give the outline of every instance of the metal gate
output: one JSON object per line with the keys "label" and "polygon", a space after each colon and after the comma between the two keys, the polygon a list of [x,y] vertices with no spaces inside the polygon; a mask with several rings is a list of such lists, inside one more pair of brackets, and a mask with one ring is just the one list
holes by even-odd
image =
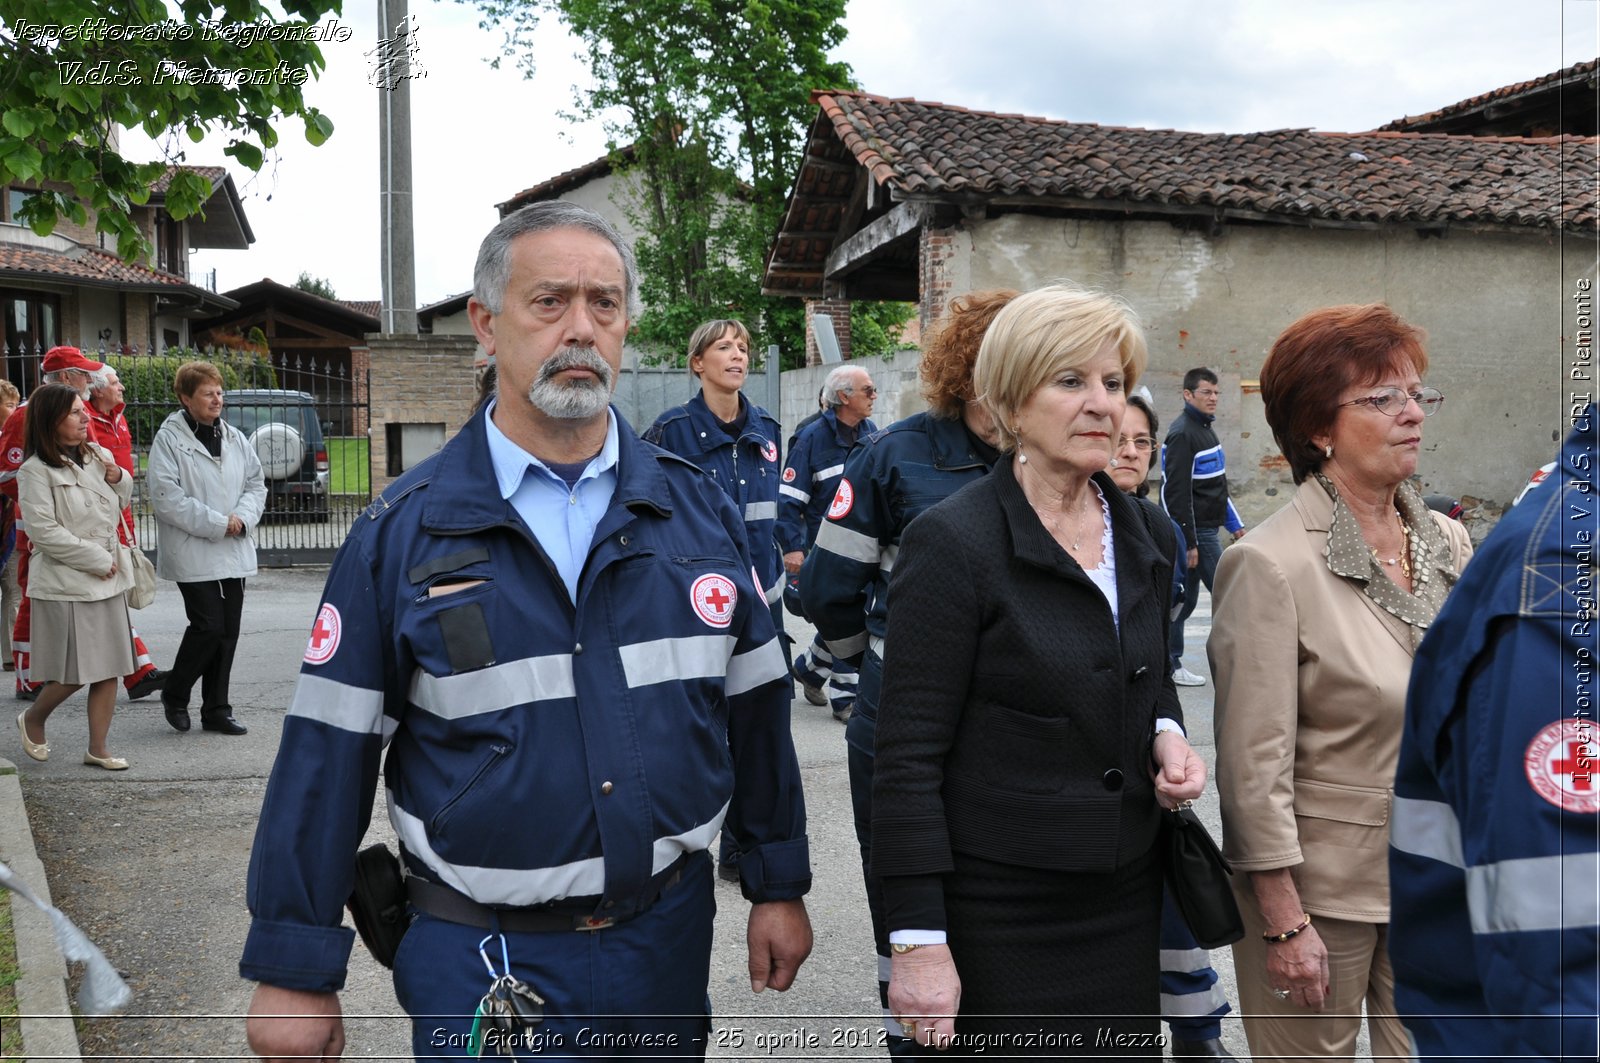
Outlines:
{"label": "metal gate", "polygon": [[[371,497],[368,372],[363,368],[353,373],[347,356],[268,354],[258,350],[207,347],[203,349],[173,348],[143,354],[136,348],[84,352],[116,369],[125,387],[126,416],[133,438],[136,470],[133,509],[141,546],[154,557],[161,545],[146,480],[148,454],[154,435],[169,415],[181,409],[172,388],[176,369],[185,362],[199,359],[214,363],[223,375],[225,391],[224,419],[242,431],[261,458],[268,489],[268,508],[255,532],[259,565],[270,567],[328,563]],[[6,377],[19,384],[36,382],[41,351],[6,350]]]}

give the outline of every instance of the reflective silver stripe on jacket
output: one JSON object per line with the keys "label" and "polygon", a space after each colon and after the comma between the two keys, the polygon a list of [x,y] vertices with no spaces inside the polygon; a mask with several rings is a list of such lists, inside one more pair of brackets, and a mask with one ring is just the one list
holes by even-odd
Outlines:
{"label": "reflective silver stripe on jacket", "polygon": [[1600,896],[1593,887],[1600,873],[1600,853],[1588,852],[1506,860],[1483,865],[1467,866],[1459,823],[1452,808],[1442,802],[1395,797],[1390,844],[1399,851],[1443,863],[1463,871],[1470,922],[1474,933],[1497,933],[1557,930],[1600,925]]}
{"label": "reflective silver stripe on jacket", "polygon": [[[390,821],[402,846],[431,870],[438,880],[483,905],[530,906],[568,897],[598,895],[605,891],[604,858],[590,858],[552,867],[529,869],[511,869],[452,864],[438,855],[428,843],[425,823],[398,805],[392,791],[386,791]],[[659,874],[685,853],[706,850],[719,831],[728,809],[726,803],[713,819],[682,834],[657,839],[652,845],[652,874]]]}

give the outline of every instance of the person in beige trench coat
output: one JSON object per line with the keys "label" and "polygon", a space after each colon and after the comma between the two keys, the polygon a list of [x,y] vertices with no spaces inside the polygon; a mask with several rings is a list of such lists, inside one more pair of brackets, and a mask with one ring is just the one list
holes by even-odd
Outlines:
{"label": "person in beige trench coat", "polygon": [[19,493],[34,551],[29,588],[34,604],[35,672],[48,681],[31,707],[17,717],[25,753],[36,760],[46,760],[50,751],[43,735],[47,718],[66,698],[88,683],[89,748],[84,763],[115,771],[127,769],[128,761],[110,754],[107,743],[119,677],[133,670],[133,651],[125,598],[133,577],[118,545],[117,528],[133,484],[108,451],[88,441],[88,413],[81,395],[65,385],[46,384],[31,396],[26,436],[28,457],[18,472]]}
{"label": "person in beige trench coat", "polygon": [[1428,364],[1420,333],[1382,305],[1328,308],[1308,314],[1278,337],[1262,371],[1261,386],[1267,419],[1299,485],[1290,503],[1225,552],[1218,569],[1209,654],[1216,685],[1217,787],[1221,799],[1225,853],[1240,873],[1234,883],[1247,931],[1234,950],[1245,1030],[1255,1057],[1352,1058],[1364,1005],[1375,1057],[1408,1054],[1405,1034],[1394,1014],[1392,973],[1387,958],[1389,819],[1406,694],[1415,648],[1472,550],[1464,527],[1429,510],[1409,478],[1415,473],[1425,418],[1442,407],[1443,397],[1421,383]]}

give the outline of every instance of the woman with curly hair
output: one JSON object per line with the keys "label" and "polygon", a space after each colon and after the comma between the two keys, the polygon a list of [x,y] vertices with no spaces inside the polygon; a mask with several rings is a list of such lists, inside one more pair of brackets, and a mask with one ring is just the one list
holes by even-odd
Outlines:
{"label": "woman with curly hair", "polygon": [[[899,421],[856,447],[847,462],[843,481],[851,486],[853,500],[842,514],[825,519],[802,571],[801,587],[806,610],[833,654],[860,668],[860,683],[853,713],[846,726],[849,773],[855,822],[879,960],[880,992],[886,1008],[889,943],[883,915],[880,883],[867,871],[871,856],[871,797],[875,735],[881,685],[888,577],[905,527],[922,512],[987,472],[997,457],[993,422],[974,396],[972,371],[983,336],[996,314],[1019,293],[1011,289],[966,294],[954,300],[927,340],[921,364],[922,391],[930,409]],[[897,1024],[887,1023],[891,1055],[918,1050]]]}

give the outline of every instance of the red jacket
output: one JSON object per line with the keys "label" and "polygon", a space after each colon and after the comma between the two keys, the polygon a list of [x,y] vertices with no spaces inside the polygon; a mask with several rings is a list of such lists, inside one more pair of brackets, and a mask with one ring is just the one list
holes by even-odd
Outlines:
{"label": "red jacket", "polygon": [[18,496],[17,473],[24,460],[25,424],[27,402],[19,404],[0,429],[0,492],[16,503]]}
{"label": "red jacket", "polygon": [[118,465],[130,474],[134,473],[133,452],[133,442],[130,429],[124,415],[125,404],[119,404],[109,413],[102,413],[90,403],[88,409],[90,419],[89,432],[90,440],[111,452]]}

